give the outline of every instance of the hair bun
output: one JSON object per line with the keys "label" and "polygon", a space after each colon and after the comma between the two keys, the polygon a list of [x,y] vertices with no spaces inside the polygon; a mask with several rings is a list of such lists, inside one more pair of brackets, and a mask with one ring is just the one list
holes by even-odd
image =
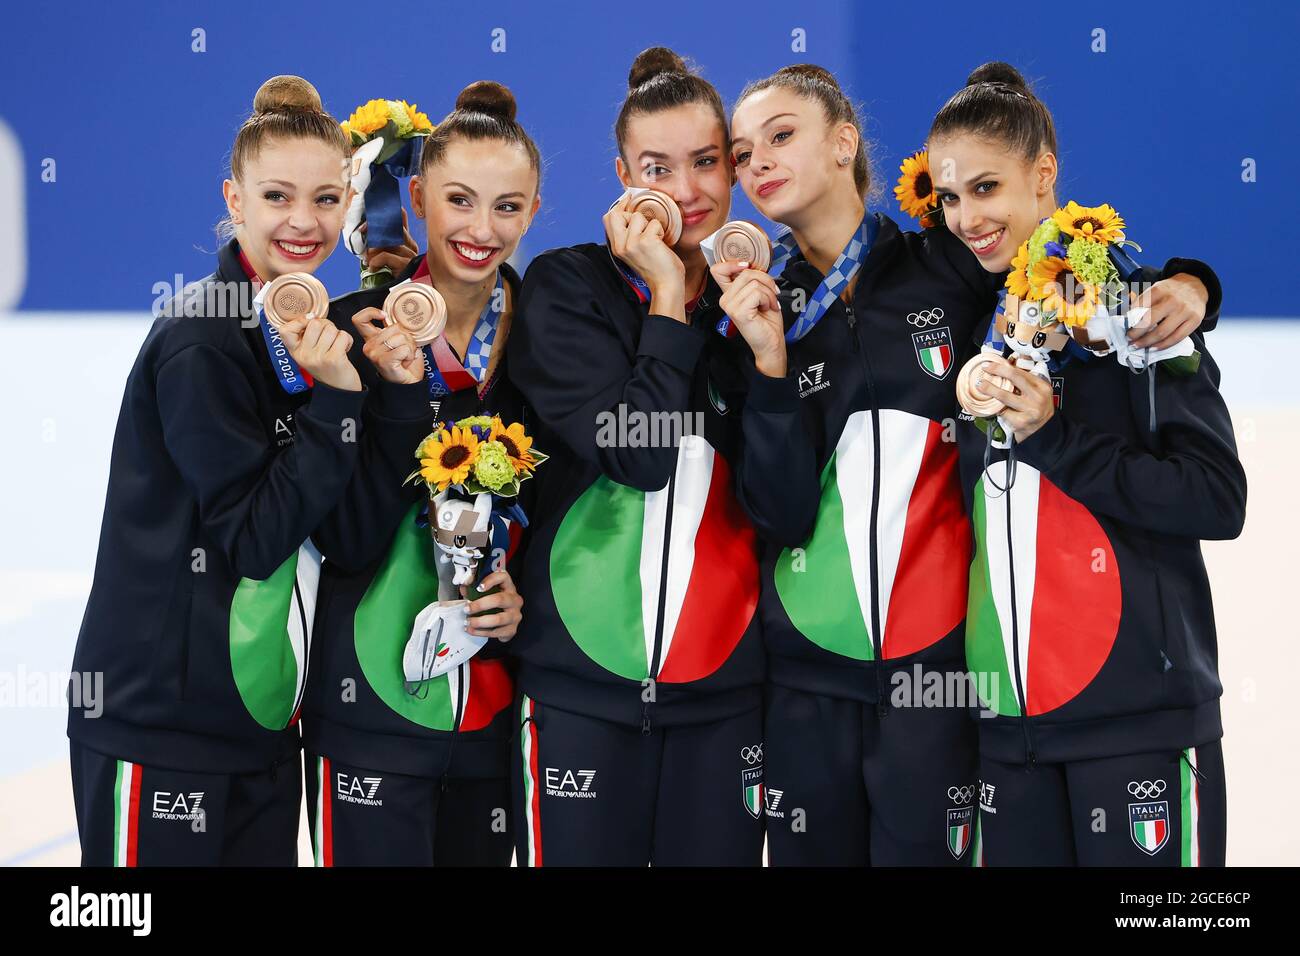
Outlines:
{"label": "hair bun", "polygon": [[502,119],[509,122],[515,119],[517,107],[515,97],[507,87],[494,81],[480,80],[465,87],[458,96],[455,103],[455,109],[470,112],[479,112]]}
{"label": "hair bun", "polygon": [[255,113],[287,112],[295,110],[313,110],[323,112],[323,105],[320,97],[314,86],[304,79],[295,75],[279,75],[266,80],[259,88],[254,98],[253,109]]}
{"label": "hair bun", "polygon": [[635,59],[629,72],[628,81],[629,90],[634,90],[656,76],[663,73],[676,73],[689,74],[690,72],[684,59],[669,48],[660,46],[649,48],[641,52]]}
{"label": "hair bun", "polygon": [[840,89],[837,79],[831,72],[818,65],[805,63],[786,66],[777,71],[777,75],[792,75],[812,80],[824,82],[834,89]]}
{"label": "hair bun", "polygon": [[1028,93],[1029,88],[1022,74],[1014,67],[1007,63],[999,61],[984,63],[975,69],[967,78],[967,86],[985,83],[996,83],[1001,84],[1014,91]]}

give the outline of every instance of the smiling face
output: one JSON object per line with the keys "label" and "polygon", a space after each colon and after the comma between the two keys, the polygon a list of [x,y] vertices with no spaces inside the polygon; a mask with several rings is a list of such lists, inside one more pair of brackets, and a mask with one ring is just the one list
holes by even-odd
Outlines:
{"label": "smiling face", "polygon": [[644,186],[666,193],[677,202],[682,211],[683,233],[675,248],[680,252],[690,252],[726,222],[730,209],[732,178],[726,159],[725,132],[714,112],[704,104],[693,103],[649,114],[634,114],[629,120],[623,144],[623,154],[616,161],[616,171],[623,186]]}
{"label": "smiling face", "polygon": [[267,141],[244,163],[241,178],[225,180],[223,191],[240,247],[264,283],[290,272],[314,272],[330,256],[338,242],[348,199],[347,160],[336,147],[311,137]]}
{"label": "smiling face", "polygon": [[781,86],[770,86],[745,98],[736,109],[731,126],[732,138],[731,157],[744,192],[759,211],[772,221],[795,226],[831,197],[851,199],[856,192],[851,165],[840,165],[839,157],[856,155],[858,135],[852,123],[829,124],[822,104]]}
{"label": "smiling face", "polygon": [[947,227],[976,255],[984,269],[994,273],[1007,270],[1018,248],[1032,233],[1041,219],[1052,212],[1057,166],[1054,154],[1045,151],[1031,161],[1009,150],[1002,143],[972,134],[961,133],[935,139],[928,147],[931,174]]}
{"label": "smiling face", "polygon": [[497,140],[469,140],[457,138],[448,143],[440,160],[412,179],[410,186],[413,209],[427,224],[427,259],[432,276],[477,285],[493,275],[498,266],[513,254],[540,204],[537,172],[532,168],[527,151],[520,145]]}

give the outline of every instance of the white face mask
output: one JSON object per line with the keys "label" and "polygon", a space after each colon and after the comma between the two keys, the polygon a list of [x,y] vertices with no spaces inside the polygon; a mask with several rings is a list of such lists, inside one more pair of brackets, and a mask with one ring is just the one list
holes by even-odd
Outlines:
{"label": "white face mask", "polygon": [[487,643],[487,637],[469,635],[466,631],[468,601],[436,602],[427,606],[417,617],[403,654],[403,670],[408,693],[422,697],[427,693],[427,681],[445,674],[471,659]]}

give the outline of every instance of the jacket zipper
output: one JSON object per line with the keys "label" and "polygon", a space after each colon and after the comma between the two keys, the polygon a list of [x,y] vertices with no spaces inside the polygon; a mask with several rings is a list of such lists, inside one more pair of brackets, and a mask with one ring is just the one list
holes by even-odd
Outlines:
{"label": "jacket zipper", "polygon": [[[452,742],[454,746],[455,735],[459,734],[465,707],[465,685],[468,667],[468,662],[458,665],[457,691],[453,719],[453,726],[451,731],[453,735]],[[483,395],[478,394],[476,387],[475,392],[478,415],[484,414],[486,406]],[[443,781],[443,789],[445,789],[445,779],[446,775],[444,770]],[[489,383],[489,390],[492,383],[490,378]],[[476,582],[471,581],[471,587]]]}
{"label": "jacket zipper", "polygon": [[[671,544],[671,527],[673,518],[676,477],[676,460],[667,487],[667,501],[664,526],[664,538],[661,555],[661,572],[657,605],[656,627],[650,672],[651,681],[656,683],[661,664],[664,618],[666,603],[666,586]],[[642,734],[647,736],[650,732],[650,701],[646,700],[643,706]]]}
{"label": "jacket zipper", "polygon": [[451,767],[455,744],[459,734],[465,708],[465,685],[469,663],[458,664],[457,671],[458,676],[456,698],[454,702],[453,722],[448,743],[447,752],[439,779],[439,788],[441,792],[446,792],[449,771]]}
{"label": "jacket zipper", "polygon": [[456,697],[454,718],[452,732],[459,733],[464,713],[464,700],[466,671],[468,667],[468,662],[458,665],[457,697]]}
{"label": "jacket zipper", "polygon": [[299,585],[295,569],[295,574],[293,586],[292,603],[296,606],[303,635],[303,671],[301,685],[297,691],[291,716],[297,714],[302,704],[306,689],[311,647],[311,635],[306,618],[302,594]]}
{"label": "jacket zipper", "polygon": [[1015,562],[1012,529],[1011,487],[1009,483],[1004,493],[1007,497],[1007,518],[1006,525],[1010,587],[1010,603],[1013,646],[1012,644],[1015,683],[1021,710],[1021,722],[1028,766],[1032,769],[1036,760],[1020,662],[1017,602],[1014,566]]}
{"label": "jacket zipper", "polygon": [[869,566],[871,577],[871,623],[873,654],[875,661],[875,677],[878,699],[877,713],[883,718],[888,712],[888,704],[884,689],[882,640],[880,631],[878,550],[877,545],[879,501],[879,488],[881,473],[881,452],[879,411],[869,359],[860,346],[857,330],[857,320],[851,303],[845,302],[847,322],[850,330],[852,351],[860,356],[865,378],[872,421],[873,449],[872,463],[873,477],[869,529]]}

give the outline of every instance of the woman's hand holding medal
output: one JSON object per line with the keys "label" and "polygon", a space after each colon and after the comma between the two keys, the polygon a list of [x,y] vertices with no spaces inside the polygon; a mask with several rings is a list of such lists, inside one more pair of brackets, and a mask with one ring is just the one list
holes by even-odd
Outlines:
{"label": "woman's hand holding medal", "polygon": [[604,215],[603,219],[611,252],[644,279],[650,290],[652,312],[673,317],[685,323],[685,265],[665,240],[663,226],[656,219],[648,218],[640,212],[628,212],[622,203],[618,203]]}
{"label": "woman's hand holding medal", "polygon": [[[999,419],[1013,434],[1016,441],[1023,442],[1052,418],[1055,408],[1051,382],[1038,375],[1016,366],[1012,361],[998,366],[994,375],[982,376],[978,383],[978,389],[990,398],[1002,402],[1005,406],[999,414]],[[1004,387],[996,380],[999,376],[1010,388]]]}
{"label": "woman's hand holding medal", "polygon": [[780,306],[776,282],[767,272],[752,268],[749,263],[724,260],[713,265],[710,270],[723,293],[719,303],[753,351],[758,372],[771,377],[784,377],[787,369],[784,322]]}
{"label": "woman's hand holding medal", "polygon": [[363,352],[383,379],[394,384],[412,384],[422,381],[425,373],[423,355],[408,331],[400,325],[387,323],[385,314],[380,308],[371,307],[360,310],[352,316],[352,322],[364,341]]}
{"label": "woman's hand holding medal", "polygon": [[308,273],[286,273],[269,282],[259,294],[265,321],[277,333],[295,363],[318,381],[340,390],[361,391],[360,379],[348,356],[352,343],[351,336],[336,327],[327,317],[328,295],[320,281]]}
{"label": "woman's hand holding medal", "polygon": [[317,318],[310,312],[301,318],[289,319],[279,326],[280,335],[293,360],[316,380],[337,389],[351,391],[361,391],[360,377],[348,357],[353,338],[326,318]]}

